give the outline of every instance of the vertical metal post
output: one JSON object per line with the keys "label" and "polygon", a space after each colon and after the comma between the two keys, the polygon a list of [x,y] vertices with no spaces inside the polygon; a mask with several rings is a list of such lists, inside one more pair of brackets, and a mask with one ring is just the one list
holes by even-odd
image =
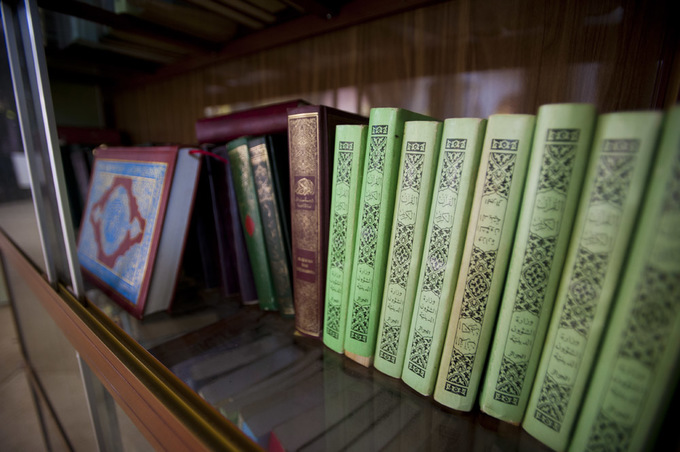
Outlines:
{"label": "vertical metal post", "polygon": [[33,202],[44,259],[45,271],[50,283],[57,283],[57,274],[55,268],[54,249],[49,245],[46,234],[48,226],[47,220],[43,214],[45,202],[39,186],[42,172],[39,167],[41,163],[34,153],[28,151],[35,148],[32,131],[30,125],[29,109],[27,104],[25,94],[27,89],[24,84],[24,79],[22,75],[19,45],[17,38],[19,35],[15,27],[14,12],[8,2],[1,2],[3,25],[11,75],[22,140],[26,157]]}
{"label": "vertical metal post", "polygon": [[27,63],[32,67],[29,71],[34,75],[40,116],[42,120],[42,131],[45,137],[56,197],[57,207],[68,268],[71,280],[71,288],[77,298],[82,298],[84,294],[84,286],[77,257],[75,234],[71,218],[70,206],[68,202],[66,184],[61,155],[58,144],[51,92],[48,78],[38,11],[36,0],[24,0],[23,9],[20,1],[19,10],[25,17],[25,21],[20,21],[26,28],[26,33],[24,37],[25,47],[27,51]]}
{"label": "vertical metal post", "polygon": [[[20,30],[15,30],[11,7],[2,2],[4,26],[10,23],[12,34],[5,28],[8,39],[11,66],[15,97],[18,103],[23,102],[24,114],[19,116],[27,159],[35,148],[31,136],[41,137],[46,148],[50,171],[45,170],[45,174],[52,182],[56,199],[56,209],[60,224],[61,238],[67,266],[67,272],[70,277],[69,286],[77,298],[82,298],[86,294],[76,252],[75,232],[71,219],[71,213],[67,196],[66,183],[56,130],[51,92],[49,83],[38,10],[35,0],[22,0],[16,7],[15,14]],[[26,70],[30,86],[23,86],[17,37],[21,35],[25,57]],[[32,94],[35,105],[34,123],[30,122],[25,100],[22,95],[27,87]],[[41,219],[42,211],[40,203],[45,201],[34,198],[36,202],[36,213],[38,217],[38,224],[43,228],[41,233],[44,238],[45,219]],[[58,277],[54,267],[55,260],[51,259],[51,263],[46,266],[51,283]],[[38,176],[37,159],[28,160],[31,177]],[[43,242],[46,259],[53,258],[47,242]],[[34,196],[38,191],[35,186],[36,181],[32,178],[31,183]],[[13,45],[9,45],[9,39],[13,39]]]}

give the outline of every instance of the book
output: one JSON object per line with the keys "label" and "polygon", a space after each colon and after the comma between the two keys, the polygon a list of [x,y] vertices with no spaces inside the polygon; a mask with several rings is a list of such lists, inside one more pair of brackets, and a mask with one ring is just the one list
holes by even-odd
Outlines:
{"label": "book", "polygon": [[295,312],[293,302],[292,284],[289,259],[285,244],[286,240],[274,185],[272,167],[270,163],[270,145],[265,136],[250,138],[248,142],[248,149],[263,229],[263,234],[267,252],[268,261],[277,302],[282,316],[293,316]]}
{"label": "book", "polygon": [[[221,269],[221,262],[217,245],[217,230],[214,215],[212,195],[207,159],[203,158],[189,229],[184,251],[183,259],[193,263],[182,267],[182,286],[177,289],[185,291],[192,286],[199,286],[204,288],[206,292],[215,293],[221,299],[225,299],[222,295],[224,284]],[[178,310],[180,305],[175,305],[170,309],[174,312]]]}
{"label": "book", "polygon": [[429,396],[433,391],[451,307],[455,285],[451,283],[458,274],[472,199],[474,183],[478,168],[487,120],[474,118],[451,118],[444,121],[439,159],[425,243],[406,349],[406,355],[401,378],[409,386],[424,395]]}
{"label": "book", "polygon": [[396,195],[382,302],[376,339],[376,353],[374,363],[375,368],[392,377],[397,378],[401,376],[414,301],[416,293],[425,236],[425,229],[429,213],[442,132],[442,123],[438,121],[407,121],[404,126],[403,145],[399,166],[399,174],[396,187]]}
{"label": "book", "polygon": [[464,247],[434,393],[435,400],[447,407],[463,411],[470,411],[474,405],[494,327],[513,240],[535,125],[535,115],[503,114],[489,116],[487,125]]}
{"label": "book", "polygon": [[226,165],[228,161],[216,153],[216,149],[212,146],[203,145],[202,149],[208,153],[205,159],[205,169],[208,174],[208,180],[210,187],[208,194],[212,210],[212,218],[215,230],[215,241],[213,245],[218,255],[219,264],[217,269],[220,275],[222,292],[224,297],[240,293],[240,288],[238,275],[239,265],[236,250],[236,238],[231,216],[232,212],[230,201]]}
{"label": "book", "polygon": [[[316,439],[324,436],[326,431],[341,423],[354,412],[369,401],[378,391],[377,386],[368,381],[356,377],[348,373],[344,369],[324,363],[323,376],[323,395],[322,403],[280,424],[273,429],[272,434],[284,450],[299,450]],[[326,450],[335,448],[339,445],[330,443],[325,445]]]}
{"label": "book", "polygon": [[[245,234],[240,217],[238,202],[233,176],[229,167],[225,166],[227,193],[229,201],[229,214],[228,218],[233,232],[233,242],[235,258],[235,262],[237,266],[236,273],[238,280],[239,291],[242,304],[247,305],[254,305],[258,304],[258,299],[252,267],[248,253],[246,243]],[[228,159],[226,146],[220,146],[214,151],[225,159],[228,165]]]}
{"label": "book", "polygon": [[308,351],[305,356],[284,370],[265,379],[228,399],[223,401],[216,406],[226,418],[232,422],[237,423],[239,414],[241,407],[269,398],[299,383],[315,374],[323,372],[323,365],[320,357],[322,353],[321,349],[316,348]]}
{"label": "book", "polygon": [[[407,427],[424,413],[422,407],[415,398],[403,393],[392,393],[391,395],[397,399],[397,405],[390,409],[382,416],[375,419],[373,424],[353,441],[347,448],[348,451],[358,452],[370,450],[372,451],[383,450],[387,450],[388,445]],[[375,405],[385,403],[377,397],[374,401]],[[380,407],[375,410],[379,412]]]}
{"label": "book", "polygon": [[[347,450],[366,433],[370,435],[371,429],[380,421],[399,408],[399,397],[387,390],[380,390],[367,402],[362,404],[348,416],[326,430],[323,435],[317,437],[303,446],[300,451],[328,450]],[[365,449],[360,450],[374,450],[364,444]]]}
{"label": "book", "polygon": [[619,112],[600,115],[596,126],[591,153],[563,271],[538,368],[522,425],[529,434],[555,450],[566,449],[600,341],[634,225],[656,145],[657,137],[663,113],[651,111],[636,112]]}
{"label": "book", "polygon": [[329,229],[329,244],[323,330],[323,341],[326,346],[338,353],[344,353],[344,342],[350,282],[356,232],[357,215],[366,143],[367,125],[338,125],[336,129],[335,156],[332,186],[331,217]]}
{"label": "book", "polygon": [[201,144],[207,143],[222,144],[244,136],[255,136],[280,133],[286,133],[288,129],[288,109],[309,104],[303,100],[297,99],[255,107],[218,116],[198,119],[195,123],[195,131],[197,142]]}
{"label": "book", "polygon": [[544,340],[565,257],[590,148],[596,117],[595,107],[590,104],[551,104],[541,106],[538,111],[534,138],[515,239],[500,306],[493,342],[490,350],[485,378],[480,390],[480,409],[491,416],[518,425],[522,420]]}
{"label": "book", "polygon": [[611,449],[616,450],[651,450],[659,427],[669,406],[669,395],[677,385],[680,360],[680,232],[680,107],[676,106],[667,113],[658,151],[643,201],[631,248],[625,266],[608,325],[569,448],[575,450]]}
{"label": "book", "polygon": [[199,395],[212,405],[220,404],[232,398],[256,384],[277,374],[292,365],[305,356],[305,350],[292,344],[283,347],[264,355],[258,356],[255,360],[248,363],[210,381],[198,389]]}
{"label": "book", "polygon": [[[333,368],[318,372],[305,379],[290,386],[284,391],[279,391],[267,398],[242,407],[239,414],[239,427],[256,441],[266,447],[269,440],[269,435],[275,427],[307,412],[313,411],[318,407],[323,405],[326,397],[331,396],[324,388],[325,373],[338,373],[341,369]],[[345,378],[337,388],[338,392],[343,392],[354,382],[350,379]]]}
{"label": "book", "polygon": [[201,168],[201,157],[193,152],[196,148],[173,146],[147,147],[99,148],[95,150],[94,167],[78,240],[78,257],[84,274],[103,291],[130,313],[140,319],[145,315],[168,309],[173,301],[179,274]]}
{"label": "book", "polygon": [[60,145],[60,152],[63,163],[64,175],[66,183],[66,192],[71,209],[71,218],[74,225],[78,225],[81,223],[82,213],[87,197],[89,186],[89,182],[91,171],[91,156],[92,148],[78,144]]}
{"label": "book", "polygon": [[336,126],[340,124],[361,124],[367,121],[365,117],[322,105],[313,105],[289,109],[288,123],[291,211],[291,228],[293,283],[296,328],[302,334],[313,337],[321,338],[324,308],[331,192],[331,172],[335,139]]}
{"label": "book", "polygon": [[282,230],[286,255],[290,266],[290,260],[292,255],[290,226],[290,176],[289,157],[288,140],[287,133],[277,133],[265,135],[267,143],[267,151],[269,155],[269,163],[271,167],[272,182]]}
{"label": "book", "polygon": [[119,147],[123,146],[121,133],[114,129],[108,129],[88,127],[57,126],[57,132],[65,176],[66,188],[71,210],[73,225],[80,225],[82,214],[87,198],[93,162],[93,149],[102,145]]}
{"label": "book", "polygon": [[241,223],[243,230],[258,298],[258,305],[265,310],[278,310],[278,306],[269,263],[253,172],[251,166],[247,138],[243,137],[232,141],[227,144],[227,152],[231,174],[233,179]]}
{"label": "book", "polygon": [[389,245],[389,240],[385,240],[391,230],[395,203],[395,194],[405,122],[413,120],[434,120],[431,117],[400,108],[374,108],[370,110],[368,134],[363,174],[352,272],[345,338],[345,355],[367,367],[373,362],[378,324],[382,300]]}

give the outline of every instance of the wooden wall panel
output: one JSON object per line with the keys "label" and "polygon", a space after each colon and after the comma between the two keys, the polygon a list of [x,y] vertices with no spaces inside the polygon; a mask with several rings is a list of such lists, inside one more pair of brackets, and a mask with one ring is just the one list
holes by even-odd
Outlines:
{"label": "wooden wall panel", "polygon": [[297,96],[366,114],[372,106],[401,106],[442,118],[457,116],[486,116],[498,112],[534,113],[542,103],[579,101],[596,103],[601,112],[658,107],[674,102],[679,83],[675,59],[678,49],[678,35],[672,22],[669,2],[640,2],[629,0],[572,0],[561,2],[542,1],[462,0],[432,5],[224,62],[218,62],[169,77],[158,78],[139,86],[119,87],[114,96],[116,127],[129,133],[135,143],[154,142],[195,142],[193,123],[206,114],[206,107],[225,105],[237,109]]}

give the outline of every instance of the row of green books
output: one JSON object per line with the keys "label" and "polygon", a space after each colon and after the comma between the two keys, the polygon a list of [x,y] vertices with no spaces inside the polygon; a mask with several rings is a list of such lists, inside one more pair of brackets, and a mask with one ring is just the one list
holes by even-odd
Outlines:
{"label": "row of green books", "polygon": [[522,427],[554,450],[596,449],[602,446],[635,451],[652,439],[669,392],[676,386],[680,345],[680,106],[667,111],[617,112],[599,115],[590,104],[554,104],[541,106],[536,115],[492,115],[488,119],[454,118],[441,121],[398,108],[372,108],[368,125],[338,125],[336,130],[323,331],[323,342],[328,348],[403,381],[416,391],[448,407],[468,412],[478,403],[482,412]]}

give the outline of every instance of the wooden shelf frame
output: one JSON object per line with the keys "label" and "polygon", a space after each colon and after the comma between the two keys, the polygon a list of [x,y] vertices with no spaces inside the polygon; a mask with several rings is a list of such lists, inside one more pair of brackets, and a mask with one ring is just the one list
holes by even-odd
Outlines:
{"label": "wooden shelf frame", "polygon": [[4,232],[0,229],[0,254],[5,264],[15,269],[20,275],[27,286],[31,288],[43,306],[67,338],[115,400],[153,447],[159,450],[184,450],[188,451],[211,450],[257,451],[261,449],[182,382],[148,352],[133,340],[93,304],[78,301],[64,286],[53,287],[44,276]]}

